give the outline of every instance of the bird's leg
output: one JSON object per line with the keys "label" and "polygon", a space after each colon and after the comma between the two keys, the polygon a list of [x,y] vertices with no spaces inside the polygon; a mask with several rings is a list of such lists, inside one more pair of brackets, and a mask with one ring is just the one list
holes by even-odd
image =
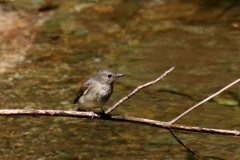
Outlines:
{"label": "bird's leg", "polygon": [[91,110],[89,108],[89,112],[90,111],[92,115],[92,120],[94,117],[95,113]]}
{"label": "bird's leg", "polygon": [[101,107],[102,113],[103,114],[105,115],[105,112]]}

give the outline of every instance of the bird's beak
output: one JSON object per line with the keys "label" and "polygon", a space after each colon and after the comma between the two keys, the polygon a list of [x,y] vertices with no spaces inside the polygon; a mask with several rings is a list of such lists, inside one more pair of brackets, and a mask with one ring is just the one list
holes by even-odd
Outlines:
{"label": "bird's beak", "polygon": [[118,73],[116,77],[120,77],[124,76],[124,74]]}

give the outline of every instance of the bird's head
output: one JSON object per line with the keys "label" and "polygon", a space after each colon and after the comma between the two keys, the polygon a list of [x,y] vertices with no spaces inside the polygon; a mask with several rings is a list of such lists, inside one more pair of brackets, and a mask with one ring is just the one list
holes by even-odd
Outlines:
{"label": "bird's head", "polygon": [[102,83],[109,84],[113,83],[116,78],[124,76],[124,74],[118,73],[114,70],[112,69],[102,69],[100,70],[92,77],[96,80],[101,82]]}

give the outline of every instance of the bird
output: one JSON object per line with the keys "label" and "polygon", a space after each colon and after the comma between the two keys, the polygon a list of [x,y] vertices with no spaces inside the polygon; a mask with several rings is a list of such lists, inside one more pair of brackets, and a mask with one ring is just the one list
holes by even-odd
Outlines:
{"label": "bird", "polygon": [[78,91],[74,100],[74,104],[79,103],[78,107],[76,111],[88,111],[92,112],[92,119],[94,115],[94,113],[92,109],[100,108],[101,109],[103,113],[105,113],[102,107],[106,104],[110,97],[113,91],[113,84],[116,78],[124,76],[124,74],[118,73],[115,70],[107,68],[108,69],[103,69],[99,70],[96,74],[84,83],[83,84]]}

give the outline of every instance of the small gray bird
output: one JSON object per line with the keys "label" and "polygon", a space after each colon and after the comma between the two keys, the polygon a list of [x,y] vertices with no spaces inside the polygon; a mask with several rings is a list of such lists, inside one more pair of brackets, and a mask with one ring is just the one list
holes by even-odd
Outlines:
{"label": "small gray bird", "polygon": [[124,74],[117,73],[117,72],[112,69],[100,69],[94,76],[88,80],[82,85],[77,93],[74,103],[75,105],[78,101],[79,103],[79,107],[78,105],[77,111],[85,111],[89,110],[90,111],[93,109],[97,108],[101,108],[102,112],[104,113],[103,109],[102,108],[106,103],[109,99],[112,93],[113,89],[113,83],[116,78],[124,76]]}

